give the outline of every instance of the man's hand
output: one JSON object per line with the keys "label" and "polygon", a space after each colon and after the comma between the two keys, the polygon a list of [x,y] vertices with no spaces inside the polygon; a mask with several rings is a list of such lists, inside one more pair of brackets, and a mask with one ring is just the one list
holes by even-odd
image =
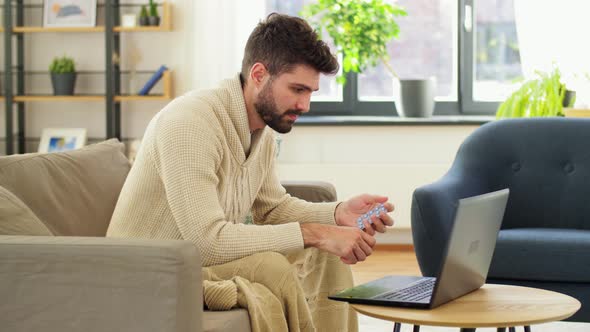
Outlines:
{"label": "man's hand", "polygon": [[[366,194],[362,194],[339,204],[335,212],[336,224],[340,226],[347,226],[356,227],[357,223],[357,219],[375,207],[379,204],[383,204],[387,211],[388,212],[392,212],[394,208],[393,204],[388,202],[388,197]],[[387,226],[393,226],[393,219],[386,213],[379,213],[381,214],[371,216],[372,224],[364,220],[365,232],[371,235],[374,235],[376,230],[377,232],[384,233]]]}
{"label": "man's hand", "polygon": [[372,254],[376,240],[371,236],[356,227],[340,227],[332,225],[316,224],[314,223],[300,224],[305,247],[315,247],[333,254],[340,257],[343,262],[347,264],[355,264],[360,261],[364,261],[368,256]]}

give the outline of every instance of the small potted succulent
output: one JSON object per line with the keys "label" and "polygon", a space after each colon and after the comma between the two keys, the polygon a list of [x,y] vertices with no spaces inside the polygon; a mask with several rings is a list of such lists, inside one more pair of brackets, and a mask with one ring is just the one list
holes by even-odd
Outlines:
{"label": "small potted succulent", "polygon": [[144,4],[143,6],[142,4],[139,17],[139,25],[142,26],[148,26],[149,24],[149,17],[147,8]]}
{"label": "small potted succulent", "polygon": [[157,9],[157,4],[153,1],[155,0],[150,0],[149,3],[149,25],[152,26],[159,26],[160,20]]}
{"label": "small potted succulent", "polygon": [[55,57],[50,64],[49,69],[51,75],[51,79],[54,95],[73,95],[75,86],[76,79],[76,75],[75,64],[73,58],[65,56],[61,57]]}

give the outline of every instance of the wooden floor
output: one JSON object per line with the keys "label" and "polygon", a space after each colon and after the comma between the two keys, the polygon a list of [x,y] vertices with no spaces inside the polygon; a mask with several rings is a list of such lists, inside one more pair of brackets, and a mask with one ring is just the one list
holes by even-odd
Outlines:
{"label": "wooden floor", "polygon": [[414,251],[408,248],[377,247],[377,249],[363,262],[358,263],[352,266],[355,285],[377,279],[387,275],[411,275],[420,276],[421,274],[415,256]]}

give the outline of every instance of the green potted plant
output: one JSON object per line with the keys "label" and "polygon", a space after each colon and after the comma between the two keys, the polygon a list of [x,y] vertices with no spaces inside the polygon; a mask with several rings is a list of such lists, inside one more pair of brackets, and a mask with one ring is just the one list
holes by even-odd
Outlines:
{"label": "green potted plant", "polygon": [[496,118],[529,117],[563,116],[563,107],[571,107],[575,102],[575,91],[567,90],[565,85],[561,80],[561,73],[556,66],[551,73],[540,72],[536,72],[537,78],[532,79],[525,82],[502,103],[499,107],[496,114]]}
{"label": "green potted plant", "polygon": [[139,21],[140,26],[148,26],[149,24],[149,18],[147,7],[144,5],[142,5],[140,10]]}
{"label": "green potted plant", "polygon": [[159,26],[160,20],[157,9],[157,5],[153,0],[149,0],[149,25],[152,26]]}
{"label": "green potted plant", "polygon": [[73,58],[65,56],[61,57],[55,57],[50,64],[49,68],[54,95],[73,95],[75,86],[76,79],[76,75],[75,64]]}
{"label": "green potted plant", "polygon": [[321,38],[325,31],[332,39],[337,48],[337,53],[343,57],[343,74],[337,77],[337,81],[342,84],[346,84],[346,73],[351,72],[361,72],[369,67],[376,66],[378,62],[382,62],[394,77],[399,77],[388,62],[389,58],[386,46],[389,41],[399,36],[400,29],[394,17],[407,15],[404,9],[398,6],[386,3],[382,0],[357,1],[353,0],[318,0],[318,2],[306,5],[301,13],[318,32]]}
{"label": "green potted plant", "polygon": [[[301,13],[318,32],[321,37],[324,32],[331,37],[337,49],[337,53],[341,55],[343,60],[342,66],[343,74],[337,77],[337,81],[342,84],[346,84],[346,74],[350,72],[359,73],[370,67],[376,66],[379,62],[383,63],[395,80],[400,78],[389,63],[389,56],[386,45],[394,38],[398,38],[400,31],[396,18],[408,15],[405,9],[397,5],[388,3],[383,0],[319,0],[315,3],[306,5]],[[429,116],[432,112],[434,105],[435,82],[433,78],[417,80],[400,80],[402,101],[403,105],[415,100],[417,105],[409,107],[403,107],[404,111],[399,115],[414,116]],[[409,112],[416,111],[415,115]],[[401,105],[397,105],[399,110]]]}

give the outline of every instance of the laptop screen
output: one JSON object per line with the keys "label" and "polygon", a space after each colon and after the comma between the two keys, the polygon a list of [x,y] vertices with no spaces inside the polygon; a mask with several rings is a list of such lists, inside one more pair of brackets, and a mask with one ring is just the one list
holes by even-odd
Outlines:
{"label": "laptop screen", "polygon": [[509,193],[508,188],[498,191],[469,198],[461,199],[457,208],[452,231],[447,246],[445,258],[441,263],[441,270],[432,296],[431,307],[435,307],[468,293],[479,288],[485,283],[502,221]]}

